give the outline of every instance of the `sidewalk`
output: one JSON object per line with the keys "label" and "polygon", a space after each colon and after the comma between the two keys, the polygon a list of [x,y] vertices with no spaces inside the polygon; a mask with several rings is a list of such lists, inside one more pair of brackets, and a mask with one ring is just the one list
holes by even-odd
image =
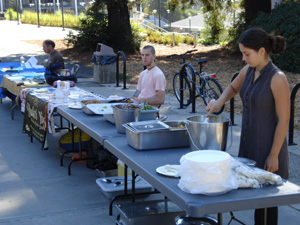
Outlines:
{"label": "sidewalk", "polygon": [[[0,224],[20,225],[35,224],[51,225],[56,224],[60,225],[83,224],[92,225],[96,224],[105,225],[114,225],[117,214],[115,208],[113,217],[108,215],[108,201],[95,183],[96,177],[94,171],[86,168],[85,164],[72,164],[72,176],[67,176],[67,167],[69,159],[65,160],[63,168],[59,166],[59,156],[57,152],[57,144],[60,136],[49,135],[49,150],[41,152],[41,144],[34,140],[32,144],[29,137],[22,133],[23,114],[16,110],[15,119],[10,121],[9,100],[5,98],[0,108],[0,128],[1,132],[0,141]],[[0,58],[4,61],[8,60],[18,61],[21,54],[28,55],[33,54],[37,57],[44,57],[45,55],[40,46],[31,45],[21,41],[25,38],[40,40],[47,38],[63,38],[65,34],[61,28],[38,28],[34,25],[16,25],[16,22],[6,21],[0,21],[1,29],[12,29],[15,34],[12,38],[2,35],[4,40],[0,42]],[[83,67],[79,70],[86,76],[79,79],[78,86],[89,91],[107,96],[112,95],[120,95],[126,97],[132,96],[135,91],[135,85],[128,85],[129,88],[125,90],[121,87],[115,87],[115,84],[100,85],[93,82],[91,71]],[[171,92],[166,97],[166,103],[160,108],[160,115],[168,117],[167,121],[176,120],[182,120],[195,115],[204,114],[204,105],[197,104],[197,114],[191,113],[191,106],[185,109],[179,109],[179,103]],[[295,132],[295,141],[298,145],[289,147],[290,153],[290,166],[291,172],[290,181],[300,185],[300,175],[299,171],[300,159],[300,137],[299,132]],[[279,224],[299,225],[300,205],[279,207]],[[241,117],[235,114],[235,122],[237,126],[232,126],[233,142],[228,152],[236,156],[239,144]],[[253,210],[233,212],[237,218],[247,224],[253,224]],[[224,224],[227,224],[230,219],[229,213],[223,214]],[[229,117],[229,113],[223,113],[224,116]],[[228,146],[231,141],[229,133]],[[239,224],[232,221],[232,225]],[[150,199],[157,198],[151,195]]]}

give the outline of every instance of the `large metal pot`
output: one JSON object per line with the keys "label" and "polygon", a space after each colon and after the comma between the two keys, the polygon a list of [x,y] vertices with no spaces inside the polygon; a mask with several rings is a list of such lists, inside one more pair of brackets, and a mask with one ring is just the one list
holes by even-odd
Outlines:
{"label": "large metal pot", "polygon": [[176,225],[217,225],[218,223],[218,222],[215,218],[207,216],[206,216],[199,218],[190,217],[187,215],[176,216],[175,221]]}
{"label": "large metal pot", "polygon": [[114,114],[115,123],[118,133],[126,133],[126,129],[122,126],[122,124],[131,122],[135,122],[139,121],[139,119],[141,112],[141,108],[139,105],[133,104],[115,104],[117,105],[112,105]]}
{"label": "large metal pot", "polygon": [[187,123],[186,125],[190,140],[190,147],[193,151],[196,150],[205,150],[203,149],[212,150],[221,150],[225,151],[227,142],[228,130],[230,119],[226,118],[222,116],[211,116],[207,117],[203,115],[201,116],[195,116],[187,118]]}

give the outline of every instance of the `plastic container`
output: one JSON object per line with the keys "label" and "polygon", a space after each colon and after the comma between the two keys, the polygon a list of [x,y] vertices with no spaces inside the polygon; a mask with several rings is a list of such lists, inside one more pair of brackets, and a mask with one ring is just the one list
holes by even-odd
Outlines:
{"label": "plastic container", "polygon": [[[125,172],[124,170],[125,166],[125,165],[122,161],[118,159],[117,164],[118,172],[118,176],[124,176]],[[131,175],[132,173],[132,171],[128,166],[127,171],[127,175]]]}
{"label": "plastic container", "polygon": [[25,67],[25,60],[24,56],[21,56],[20,59],[20,65],[21,67]]}
{"label": "plastic container", "polygon": [[[124,177],[122,176],[119,176],[115,177],[109,177],[107,178],[113,181],[111,183],[103,182],[103,179],[107,179],[105,178],[100,178],[96,179],[96,182],[105,196],[109,199],[113,198],[115,196],[124,194]],[[153,190],[153,188],[150,184],[140,177],[137,177],[135,183],[135,191],[136,193],[145,192],[149,192]],[[132,181],[132,177],[128,177],[127,184],[128,194],[130,194],[132,185],[131,186]]]}
{"label": "plastic container", "polygon": [[181,178],[178,185],[180,189],[188,193],[195,194],[200,194],[211,195],[222,194],[237,188],[238,186],[234,177],[232,173],[232,161],[231,157],[228,153],[218,150],[201,150],[188,153],[180,158],[180,166],[179,173]]}

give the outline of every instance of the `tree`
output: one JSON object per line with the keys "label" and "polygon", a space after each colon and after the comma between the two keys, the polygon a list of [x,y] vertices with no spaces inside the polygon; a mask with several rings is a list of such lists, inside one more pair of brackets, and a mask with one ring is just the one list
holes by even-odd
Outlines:
{"label": "tree", "polygon": [[[258,14],[260,12],[270,13],[271,11],[272,4],[272,0],[244,0],[245,14],[245,20],[246,24],[250,24],[250,23]],[[211,5],[216,4],[223,4],[223,3],[229,6],[232,4],[232,0],[170,0],[170,4],[173,8],[177,6],[181,3],[183,4],[185,3],[194,4],[198,2],[202,2],[204,6],[212,9]]]}
{"label": "tree", "polygon": [[78,34],[69,34],[68,42],[74,44],[74,46],[78,48],[83,51],[91,50],[95,48],[96,44],[100,42],[107,45],[111,47],[116,51],[123,51],[127,53],[131,53],[139,49],[140,45],[140,40],[136,32],[132,30],[130,22],[128,6],[128,0],[96,0],[86,11],[86,16],[83,20],[82,18],[80,26],[74,29],[78,30]]}
{"label": "tree", "polygon": [[109,42],[111,43],[111,47],[112,47],[116,50],[120,50],[128,52],[133,52],[136,50],[133,38],[132,30],[131,28],[129,15],[128,4],[128,0],[107,0],[106,2],[107,6],[108,18],[108,30]]}
{"label": "tree", "polygon": [[248,25],[250,24],[252,20],[256,18],[259,12],[261,12],[270,13],[271,11],[272,1],[270,0],[244,0],[245,14],[245,19],[246,25]]}
{"label": "tree", "polygon": [[211,43],[216,43],[219,41],[219,37],[221,33],[224,29],[224,26],[225,16],[223,12],[225,10],[227,10],[231,7],[227,7],[224,9],[225,4],[230,5],[231,5],[231,0],[170,0],[168,4],[169,9],[174,11],[177,7],[181,7],[183,11],[186,7],[190,7],[194,4],[196,4],[202,2],[203,6],[202,9],[203,9],[206,26],[206,30],[208,30],[209,35],[208,42]]}

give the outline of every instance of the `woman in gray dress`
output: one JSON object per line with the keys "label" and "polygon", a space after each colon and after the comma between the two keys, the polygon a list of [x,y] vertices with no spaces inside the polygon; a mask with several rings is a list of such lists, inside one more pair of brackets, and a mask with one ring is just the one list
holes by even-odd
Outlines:
{"label": "woman in gray dress", "polygon": [[[255,160],[257,162],[257,166],[268,171],[279,174],[283,179],[288,179],[289,171],[289,165],[288,150],[286,136],[289,123],[290,110],[289,101],[289,86],[285,74],[276,67],[272,62],[270,58],[270,54],[280,54],[285,48],[285,39],[281,36],[276,36],[272,34],[267,34],[264,30],[257,28],[252,28],[245,31],[239,38],[239,48],[243,55],[243,59],[247,64],[240,72],[236,78],[224,91],[218,100],[210,103],[206,106],[207,116],[216,111],[229,100],[239,92],[243,105],[242,128],[240,141],[239,156]],[[278,207],[267,208],[267,225],[276,225],[278,218]],[[255,209],[255,225],[264,224],[264,209]]]}

